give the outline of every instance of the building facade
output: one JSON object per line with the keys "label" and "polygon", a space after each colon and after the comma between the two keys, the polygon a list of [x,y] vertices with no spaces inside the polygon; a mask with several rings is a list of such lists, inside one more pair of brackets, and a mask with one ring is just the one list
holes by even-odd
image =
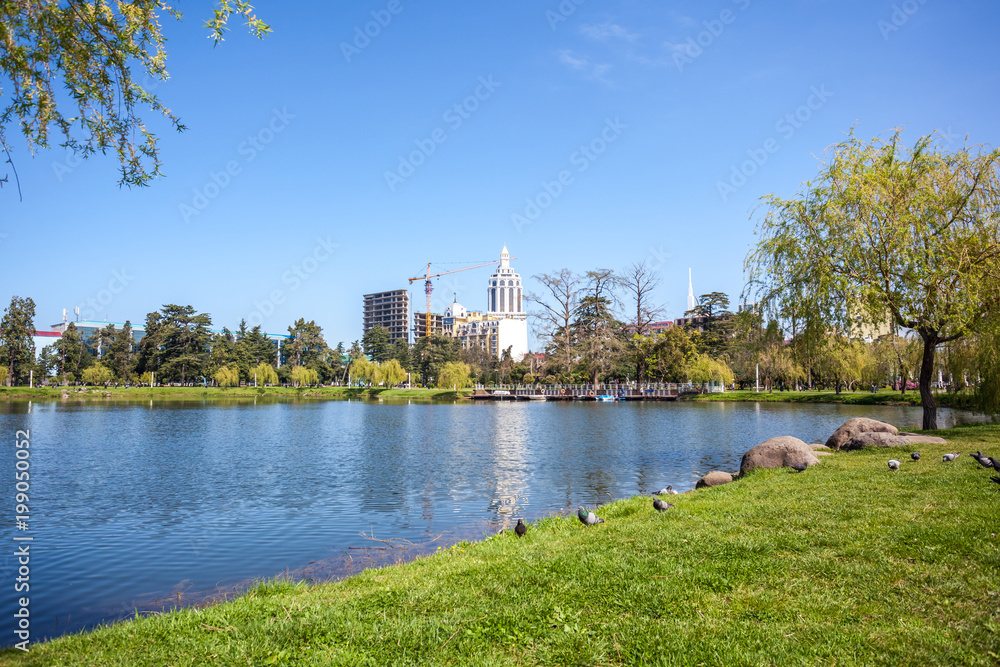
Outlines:
{"label": "building facade", "polygon": [[510,255],[505,245],[501,253],[500,265],[487,281],[487,309],[485,313],[480,311],[469,311],[457,301],[448,307],[442,320],[444,335],[458,339],[464,348],[477,347],[487,350],[492,356],[499,357],[509,348],[512,359],[516,362],[522,360],[528,351],[527,334],[527,314],[524,310],[523,285],[520,275],[510,267]]}
{"label": "building facade", "polygon": [[391,342],[398,340],[409,342],[409,330],[410,314],[409,291],[405,289],[386,291],[364,295],[363,316],[363,335],[376,326],[380,326],[389,333]]}
{"label": "building facade", "polygon": [[[422,312],[416,312],[413,318],[414,327],[413,328],[415,340],[425,337],[427,335],[426,328],[426,314]],[[443,316],[439,313],[431,313],[430,324],[432,334],[438,335],[442,335],[444,331]]]}

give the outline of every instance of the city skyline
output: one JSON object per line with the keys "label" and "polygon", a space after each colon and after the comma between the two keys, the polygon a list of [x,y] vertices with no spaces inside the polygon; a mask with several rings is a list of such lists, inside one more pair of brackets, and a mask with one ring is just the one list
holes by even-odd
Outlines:
{"label": "city skyline", "polygon": [[[717,3],[544,3],[539,6],[423,6],[400,1],[393,14],[384,0],[347,7],[259,7],[274,33],[258,41],[234,23],[224,44],[213,49],[202,25],[211,7],[190,7],[183,22],[166,21],[169,80],[142,80],[189,128],[179,135],[148,111],[143,117],[159,135],[165,177],[145,188],[119,189],[114,156],[77,157],[57,147],[31,156],[16,131],[7,134],[16,171],[0,191],[0,263],[5,268],[0,299],[16,295],[33,298],[41,329],[58,320],[64,307],[85,306],[93,320],[136,321],[167,303],[190,304],[221,325],[235,327],[241,319],[278,333],[300,317],[320,323],[330,342],[358,338],[357,298],[362,294],[402,288],[429,263],[445,269],[482,262],[503,241],[515,250],[526,291],[539,291],[531,276],[561,270],[617,269],[645,260],[662,274],[656,299],[673,319],[686,311],[687,267],[693,267],[696,294],[725,291],[736,308],[743,285],[743,261],[754,240],[752,214],[760,197],[772,192],[788,197],[819,172],[818,156],[852,129],[865,140],[904,125],[907,144],[937,130],[944,148],[998,143],[996,45],[990,30],[1000,10],[993,3],[786,3],[779,7],[743,0]],[[438,294],[476,295],[483,274],[473,271],[436,283]]]}

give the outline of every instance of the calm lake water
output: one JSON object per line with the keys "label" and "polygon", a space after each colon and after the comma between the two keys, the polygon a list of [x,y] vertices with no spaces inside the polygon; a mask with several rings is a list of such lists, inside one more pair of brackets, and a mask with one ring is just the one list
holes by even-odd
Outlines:
{"label": "calm lake water", "polygon": [[[823,440],[848,418],[867,415],[906,428],[919,428],[920,409],[899,407],[730,403],[597,403],[553,402],[417,404],[368,401],[248,400],[228,402],[133,402],[74,403],[14,401],[1,403],[0,497],[9,517],[3,521],[7,547],[0,552],[1,645],[12,645],[17,569],[14,536],[31,536],[30,602],[32,641],[177,603],[193,604],[215,594],[239,591],[250,581],[284,574],[319,581],[426,552],[460,539],[474,539],[526,519],[658,489],[669,484],[684,492],[710,470],[737,471],[742,453],[771,436],[792,434],[808,442]],[[14,525],[14,436],[17,429],[31,429],[30,530],[21,533]],[[938,422],[945,428],[965,418],[942,408]]]}

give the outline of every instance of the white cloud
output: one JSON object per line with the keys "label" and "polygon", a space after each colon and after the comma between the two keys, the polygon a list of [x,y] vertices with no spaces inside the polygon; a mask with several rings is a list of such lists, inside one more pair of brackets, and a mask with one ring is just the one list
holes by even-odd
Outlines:
{"label": "white cloud", "polygon": [[606,42],[615,39],[620,39],[626,41],[633,41],[637,39],[638,35],[630,32],[625,28],[619,25],[608,22],[590,25],[583,25],[580,29],[580,33],[586,37],[597,41]]}
{"label": "white cloud", "polygon": [[589,62],[585,56],[578,56],[568,49],[563,49],[558,52],[560,62],[573,68],[579,70],[585,68]]}
{"label": "white cloud", "polygon": [[612,65],[604,63],[597,63],[591,62],[587,56],[577,54],[567,48],[557,51],[560,62],[572,69],[604,83],[610,83],[604,76],[611,70]]}

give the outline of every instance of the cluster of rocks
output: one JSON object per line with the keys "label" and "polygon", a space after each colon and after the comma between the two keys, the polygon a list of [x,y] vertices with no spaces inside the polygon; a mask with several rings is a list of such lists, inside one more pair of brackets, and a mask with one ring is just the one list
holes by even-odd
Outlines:
{"label": "cluster of rocks", "polygon": [[697,481],[696,488],[706,488],[728,483],[738,476],[757,468],[772,468],[787,467],[800,472],[820,462],[820,456],[828,456],[834,452],[858,450],[867,447],[903,447],[918,444],[948,444],[943,438],[900,432],[894,425],[868,418],[855,418],[846,422],[831,435],[824,445],[808,444],[794,436],[780,436],[771,438],[747,451],[742,458],[739,473],[712,471]]}

